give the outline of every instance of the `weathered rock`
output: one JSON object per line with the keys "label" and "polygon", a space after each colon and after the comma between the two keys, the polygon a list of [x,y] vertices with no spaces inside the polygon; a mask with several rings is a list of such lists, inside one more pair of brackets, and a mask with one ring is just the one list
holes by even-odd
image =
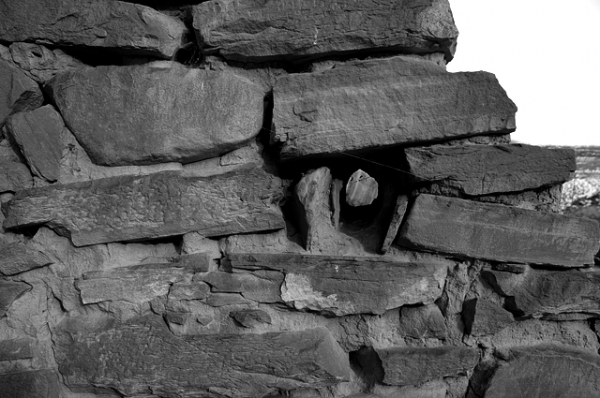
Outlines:
{"label": "weathered rock", "polygon": [[183,282],[173,284],[169,291],[168,296],[169,300],[200,300],[204,299],[209,296],[210,291],[210,287],[208,284],[200,282],[193,282],[189,283]]}
{"label": "weathered rock", "polygon": [[61,115],[50,105],[48,105],[29,112],[21,112],[9,117],[6,123],[8,131],[16,142],[34,174],[51,182],[58,180],[60,176],[60,164],[62,153],[62,142],[61,135],[64,128],[64,124]]}
{"label": "weathered rock", "polygon": [[359,394],[351,396],[355,398],[394,398],[398,397],[405,398],[448,398],[447,393],[447,385],[441,380],[436,380],[424,383],[418,386],[395,386],[375,385],[373,388],[373,395]]}
{"label": "weathered rock", "polygon": [[446,347],[422,348],[394,348],[377,351],[381,359],[385,374],[383,382],[390,385],[416,385],[431,380],[463,374],[477,365],[479,358],[479,350],[465,347],[444,346]]}
{"label": "weathered rock", "polygon": [[263,112],[263,91],[250,81],[230,73],[191,69],[174,62],[161,61],[142,65],[120,66],[101,66],[65,72],[58,75],[47,84],[50,92],[67,125],[95,163],[110,166],[133,164],[151,164],[171,161],[190,162],[217,156],[243,146],[258,133],[262,126]]}
{"label": "weathered rock", "polygon": [[213,254],[205,252],[200,252],[202,253],[183,254],[179,256],[176,260],[176,265],[182,267],[186,267],[194,270],[194,272],[208,272],[211,266]]}
{"label": "weathered rock", "polygon": [[61,231],[67,231],[76,246],[108,242],[134,240],[178,235],[192,231],[197,231],[206,236],[215,236],[283,228],[284,224],[279,208],[274,205],[281,195],[281,181],[261,170],[247,170],[239,173],[232,173],[209,178],[183,178],[176,172],[167,172],[137,177],[116,177],[84,183],[77,183],[22,191],[9,202],[4,227],[9,228],[37,225],[45,223]]}
{"label": "weathered rock", "polygon": [[33,358],[32,343],[32,339],[12,339],[10,340],[6,340],[0,341],[0,361],[11,361],[15,360]]}
{"label": "weathered rock", "polygon": [[351,175],[346,186],[346,202],[350,205],[355,207],[369,205],[378,197],[378,185],[376,180],[368,175],[367,173],[359,169]]}
{"label": "weathered rock", "polygon": [[198,274],[193,280],[201,280],[207,283],[211,286],[211,292],[222,293],[240,293],[244,298],[262,303],[274,303],[281,302],[281,287],[284,277],[281,272],[273,271],[258,271],[251,273],[238,272],[234,273],[222,272],[213,272],[206,274]]}
{"label": "weathered rock", "polygon": [[11,193],[31,188],[33,184],[33,180],[29,170],[25,164],[9,160],[0,160],[0,193],[11,192]]}
{"label": "weathered rock", "polygon": [[7,275],[13,275],[33,269],[45,266],[51,264],[52,262],[42,251],[35,250],[20,242],[14,241],[0,236],[0,274]]}
{"label": "weathered rock", "polygon": [[597,354],[591,354],[581,350],[555,345],[533,347],[519,347],[511,349],[511,357],[496,370],[485,393],[485,398],[516,397],[543,397],[547,398],[572,397],[592,397],[597,396],[600,389],[600,360]]}
{"label": "weathered rock", "polygon": [[4,280],[0,280],[0,319],[4,316],[14,301],[27,292],[31,290],[31,285],[21,282],[16,282]]}
{"label": "weathered rock", "polygon": [[443,52],[448,61],[452,59],[458,34],[448,2],[444,0],[438,0],[424,3],[413,0],[395,1],[390,0],[376,3],[346,2],[337,0],[323,3],[316,3],[304,0],[291,3],[281,0],[266,2],[238,2],[217,0],[203,3],[194,8],[194,24],[199,40],[206,46],[219,48],[222,55],[229,59],[247,61],[267,61],[275,59],[291,59],[343,54],[372,50],[416,53]]}
{"label": "weathered rock", "polygon": [[[7,117],[15,113],[35,109],[41,106],[43,102],[43,96],[41,91],[36,83],[25,75],[17,68],[0,59],[0,127],[4,124]],[[4,16],[1,8],[4,3],[0,3],[0,19]]]}
{"label": "weathered rock", "polygon": [[439,308],[434,303],[426,306],[410,307],[402,307],[400,311],[400,317],[399,328],[402,334],[408,337],[416,339],[432,338],[443,339],[447,337],[446,327],[444,318]]}
{"label": "weathered rock", "polygon": [[475,298],[464,302],[463,307],[463,321],[465,325],[466,333],[472,336],[477,336],[492,335],[496,333],[514,322],[512,314],[496,304],[488,300]]}
{"label": "weathered rock", "polygon": [[544,314],[581,313],[600,314],[600,271],[594,269],[587,271],[574,270],[564,271],[552,271],[531,269],[525,274],[518,275],[499,271],[486,270],[481,273],[500,294],[512,298],[506,302],[509,309],[525,316],[538,316]]}
{"label": "weathered rock", "polygon": [[171,58],[180,47],[186,30],[184,24],[177,19],[167,16],[148,7],[117,1],[95,0],[25,0],[18,3],[7,0],[0,3],[0,40],[11,42],[28,42],[37,41],[41,43],[62,46],[76,46],[97,47],[118,50],[127,50],[129,54],[150,55],[162,58]]}
{"label": "weathered rock", "polygon": [[474,145],[452,146],[437,145],[423,148],[408,148],[404,150],[408,165],[408,171],[419,181],[433,181],[456,189],[465,194],[472,196],[519,191],[560,184],[568,180],[576,168],[574,151],[569,149],[552,149],[519,144],[509,145]]}
{"label": "weathered rock", "polygon": [[251,254],[229,253],[224,262],[233,268],[258,269],[270,269],[284,271],[285,279],[281,288],[281,298],[290,306],[297,309],[307,309],[334,314],[338,316],[365,313],[382,314],[387,310],[408,304],[431,303],[442,294],[448,263],[418,263],[402,262],[382,257],[356,257],[280,254]]}
{"label": "weathered rock", "polygon": [[422,143],[482,134],[506,133],[515,129],[515,107],[492,74],[481,72],[447,73],[444,69],[429,62],[401,56],[393,58],[348,62],[333,69],[313,74],[293,74],[279,78],[274,88],[274,103],[273,120],[275,131],[271,140],[282,144],[281,158],[286,159],[343,152],[362,149],[383,147],[400,144]]}
{"label": "weathered rock", "polygon": [[89,272],[76,282],[76,287],[81,293],[81,299],[83,304],[97,303],[105,301],[125,301],[133,303],[141,303],[149,301],[158,296],[167,295],[172,284],[191,279],[193,272],[192,268],[180,267],[170,264],[145,264],[136,266],[125,267],[102,271]]}
{"label": "weathered rock", "polygon": [[381,249],[381,253],[387,253],[396,237],[400,228],[406,212],[408,204],[408,196],[404,195],[399,195],[397,199],[391,221],[383,243]]}
{"label": "weathered rock", "polygon": [[41,370],[0,375],[0,389],[3,397],[12,398],[59,398],[60,394],[60,387],[57,376],[53,371],[45,369]]}
{"label": "weathered rock", "polygon": [[598,251],[600,239],[600,230],[596,221],[555,214],[544,214],[534,211],[515,208],[502,205],[482,203],[460,199],[422,194],[417,197],[404,223],[398,238],[397,243],[405,247],[428,250],[501,262],[513,262],[543,264],[550,264],[563,267],[580,267],[586,264],[593,264],[593,257]]}
{"label": "weathered rock", "polygon": [[181,338],[173,335],[159,317],[153,316],[134,320],[126,324],[109,323],[78,318],[64,320],[56,330],[56,358],[67,385],[81,389],[90,386],[113,388],[123,395],[145,394],[149,391],[164,397],[211,395],[215,394],[233,397],[263,396],[281,389],[286,390],[303,387],[324,387],[349,379],[350,373],[348,358],[326,329],[314,329],[297,332],[236,335],[215,335],[193,336]]}
{"label": "weathered rock", "polygon": [[262,324],[271,324],[271,318],[267,312],[260,310],[242,310],[238,311],[233,311],[228,314],[232,318],[241,325],[246,328],[251,328],[257,325]]}
{"label": "weathered rock", "polygon": [[10,45],[10,53],[12,61],[30,78],[41,84],[49,80],[58,73],[66,70],[79,68],[85,66],[82,62],[69,55],[59,48],[49,48],[45,46],[31,43],[26,43],[18,42]]}

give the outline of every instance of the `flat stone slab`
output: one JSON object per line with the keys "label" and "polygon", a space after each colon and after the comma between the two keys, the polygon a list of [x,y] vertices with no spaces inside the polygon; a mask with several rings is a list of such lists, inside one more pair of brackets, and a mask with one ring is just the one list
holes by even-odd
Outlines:
{"label": "flat stone slab", "polygon": [[482,275],[500,294],[513,298],[508,303],[508,308],[523,316],[537,316],[553,314],[576,313],[600,314],[600,273],[594,269],[582,271],[578,270],[556,271],[530,269],[527,273],[518,275],[501,271],[483,270]]}
{"label": "flat stone slab", "polygon": [[465,347],[446,346],[432,348],[410,347],[395,348],[376,350],[380,357],[385,375],[382,382],[389,385],[416,385],[431,380],[440,379],[444,377],[463,375],[476,366],[479,360],[479,350]]}
{"label": "flat stone slab", "polygon": [[404,144],[417,144],[485,134],[503,134],[514,130],[516,107],[499,84],[494,75],[484,72],[471,72],[449,73],[442,67],[415,58],[398,56],[391,58],[348,62],[331,69],[316,73],[301,73],[280,77],[274,86],[274,101],[273,122],[275,130],[271,140],[282,145],[280,158],[288,159]]}
{"label": "flat stone slab", "polygon": [[51,264],[52,262],[45,254],[40,251],[31,248],[24,244],[23,243],[6,239],[0,236],[0,274],[5,275],[14,275]]}
{"label": "flat stone slab", "polygon": [[485,394],[485,398],[524,397],[563,398],[570,397],[596,397],[600,388],[600,359],[598,355],[574,348],[556,345],[543,345],[535,347],[519,347],[511,348],[509,360],[501,364],[494,373]]}
{"label": "flat stone slab", "polygon": [[210,393],[231,397],[250,397],[263,396],[285,389],[326,387],[350,379],[348,355],[344,352],[326,329],[322,328],[293,332],[235,335],[210,335],[179,337],[170,332],[162,319],[158,315],[130,320],[125,324],[100,320],[81,318],[68,318],[55,329],[56,359],[66,384],[71,387],[81,389],[95,387],[112,388],[124,395],[146,394],[149,390],[156,394],[167,397],[186,396],[204,396]]}
{"label": "flat stone slab", "polygon": [[30,189],[33,185],[33,179],[29,170],[25,164],[10,160],[6,160],[0,159],[0,193],[8,192],[13,193],[25,189]]}
{"label": "flat stone slab", "polygon": [[588,219],[570,217],[558,214],[544,213],[496,204],[484,203],[454,198],[422,194],[417,197],[398,236],[397,243],[405,247],[452,254],[459,256],[505,262],[548,264],[564,267],[580,267],[592,263],[600,245],[600,230],[596,221]]}
{"label": "flat stone slab", "polygon": [[409,172],[418,180],[437,182],[471,196],[520,191],[561,184],[569,180],[572,172],[576,170],[575,153],[572,149],[561,148],[554,149],[518,144],[508,145],[466,145],[446,146],[438,145],[421,148],[417,147],[405,149]]}
{"label": "flat stone slab", "polygon": [[419,263],[403,262],[381,257],[363,257],[312,255],[229,253],[223,262],[226,266],[244,269],[268,269],[281,271],[286,275],[281,288],[281,298],[290,307],[301,310],[306,309],[332,314],[337,316],[366,313],[381,314],[390,309],[409,304],[432,303],[442,294],[448,267],[448,263]]}
{"label": "flat stone slab", "polygon": [[10,45],[10,59],[29,77],[39,83],[43,84],[57,74],[66,70],[79,68],[85,66],[85,64],[58,48],[50,48],[40,44],[17,42]]}
{"label": "flat stone slab", "polygon": [[194,27],[201,42],[205,47],[219,47],[221,55],[229,59],[254,62],[315,57],[327,55],[345,55],[367,50],[422,53],[443,52],[448,60],[452,59],[455,49],[458,32],[447,0],[435,0],[424,3],[417,0],[368,2],[334,0],[326,2],[315,2],[307,0],[292,1],[280,0],[264,2],[245,2],[214,0],[193,7]]}
{"label": "flat stone slab", "polygon": [[61,389],[56,373],[51,370],[45,369],[40,370],[0,375],[0,390],[3,396],[19,398],[59,398]]}
{"label": "flat stone slab", "polygon": [[32,346],[33,340],[25,338],[20,339],[16,339],[4,340],[0,341],[0,361],[11,361],[16,360],[33,358],[33,353]]}
{"label": "flat stone slab", "polygon": [[138,240],[178,235],[193,231],[197,231],[206,237],[280,229],[284,227],[284,221],[277,203],[282,196],[281,180],[259,169],[253,169],[210,177],[182,177],[179,172],[166,172],[143,176],[114,177],[89,182],[68,184],[19,192],[7,205],[7,216],[4,223],[4,228],[14,228],[46,224],[69,236],[76,246],[81,246],[109,242]]}
{"label": "flat stone slab", "polygon": [[127,66],[98,66],[69,71],[58,75],[47,83],[49,92],[64,118],[66,124],[89,155],[94,163],[108,166],[152,164],[173,161],[187,163],[218,156],[243,146],[256,136],[262,127],[264,108],[264,92],[260,87],[246,79],[230,73],[188,68],[176,62],[161,61],[148,64]]}
{"label": "flat stone slab", "polygon": [[513,323],[514,319],[511,313],[507,311],[499,305],[491,301],[479,298],[474,298],[464,302],[463,307],[462,317],[466,333],[472,336],[480,336],[493,335]]}
{"label": "flat stone slab", "polygon": [[[4,125],[6,118],[12,114],[35,109],[41,106],[44,100],[43,95],[37,83],[28,77],[21,71],[4,60],[0,60],[0,127]],[[2,10],[0,4],[0,15],[2,15]],[[11,4],[17,4],[12,1]]]}
{"label": "flat stone slab", "polygon": [[19,2],[3,1],[0,7],[0,40],[11,42],[37,42],[59,46],[80,46],[121,50],[140,55],[148,55],[170,59],[181,46],[186,28],[180,20],[161,13],[149,7],[117,1],[97,0],[24,0]]}

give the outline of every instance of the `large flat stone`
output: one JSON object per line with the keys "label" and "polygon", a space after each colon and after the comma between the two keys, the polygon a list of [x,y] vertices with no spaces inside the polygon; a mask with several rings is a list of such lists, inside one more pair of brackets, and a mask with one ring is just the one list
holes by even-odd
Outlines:
{"label": "large flat stone", "polygon": [[61,232],[70,235],[72,242],[77,246],[118,241],[127,241],[178,235],[193,231],[197,231],[205,236],[218,236],[283,228],[284,224],[279,207],[275,204],[282,196],[281,180],[258,169],[220,175],[213,177],[183,177],[177,172],[166,172],[143,176],[114,177],[90,182],[69,184],[21,191],[7,205],[7,215],[4,228],[15,228],[42,224],[46,223]]}
{"label": "large flat stone", "polygon": [[421,194],[417,197],[402,228],[397,241],[401,246],[501,262],[548,264],[565,267],[580,267],[586,264],[593,264],[593,259],[600,245],[600,230],[596,221],[555,214],[546,214],[535,211],[495,204],[483,203],[460,199]]}
{"label": "large flat stone", "polygon": [[0,375],[0,391],[3,397],[12,398],[59,398],[61,389],[59,384],[57,375],[53,371],[46,369],[33,371],[13,373],[9,374]]}
{"label": "large flat stone", "polygon": [[[10,115],[19,112],[36,109],[42,105],[44,99],[41,91],[36,82],[29,78],[21,71],[4,60],[0,60],[0,127],[4,125],[6,118]],[[4,2],[0,4],[0,18],[2,18],[2,5]]]}
{"label": "large flat stone", "polygon": [[107,48],[163,58],[171,58],[180,47],[186,30],[184,24],[179,20],[160,13],[149,7],[117,1],[99,0],[25,0],[17,2],[10,0],[0,1],[0,40],[11,42],[37,42],[59,46],[78,46]]}
{"label": "large flat stone", "polygon": [[230,73],[188,68],[176,62],[161,61],[143,65],[121,66],[101,66],[70,71],[58,75],[48,83],[49,90],[67,125],[87,152],[94,163],[112,166],[120,165],[164,163],[169,161],[188,162],[214,157],[241,147],[258,134],[262,126],[264,107],[264,94],[261,88],[248,80]]}
{"label": "large flat stone", "polygon": [[518,144],[510,145],[477,145],[445,146],[439,145],[422,148],[415,147],[405,149],[409,172],[419,180],[433,181],[455,189],[465,194],[473,196],[495,193],[513,192],[560,184],[568,180],[576,168],[575,155],[573,149],[554,149]]}
{"label": "large flat stone", "polygon": [[292,1],[280,0],[264,2],[242,2],[227,0],[213,0],[194,7],[194,24],[199,40],[207,47],[218,47],[224,57],[235,60],[252,61],[267,61],[277,59],[291,59],[343,54],[369,50],[422,53],[433,52],[444,52],[447,60],[453,59],[458,32],[447,0],[438,0],[423,2],[415,0],[368,2],[335,0],[324,2],[315,2],[307,0]]}
{"label": "large flat stone", "polygon": [[527,273],[519,275],[500,271],[484,270],[482,274],[500,294],[512,298],[507,301],[508,308],[521,315],[528,316],[536,316],[552,314],[577,313],[600,314],[600,273],[596,269],[583,271],[578,270],[556,271],[530,269]]}
{"label": "large flat stone", "polygon": [[350,371],[347,354],[341,349],[327,330],[322,328],[293,332],[235,335],[211,335],[180,337],[173,335],[159,316],[133,319],[127,324],[108,323],[80,318],[65,319],[56,330],[56,359],[66,384],[72,388],[98,387],[113,388],[125,395],[145,394],[149,391],[164,397],[209,396],[209,392],[216,395],[234,397],[249,397],[264,396],[279,389],[286,390],[304,387],[325,387],[349,379]]}
{"label": "large flat stone", "polygon": [[547,345],[535,347],[518,347],[511,349],[508,361],[502,364],[494,373],[485,394],[485,398],[524,397],[563,398],[572,397],[597,397],[600,390],[600,357],[596,354],[591,354],[582,350],[556,345]]}
{"label": "large flat stone", "polygon": [[409,304],[432,303],[442,294],[448,267],[447,263],[403,262],[381,257],[361,257],[314,255],[229,253],[223,264],[234,268],[255,269],[272,269],[284,272],[285,278],[281,287],[281,298],[290,306],[297,309],[306,309],[328,313],[338,316],[365,313],[382,314],[387,310]]}
{"label": "large flat stone", "polygon": [[352,61],[318,73],[293,74],[279,78],[274,86],[274,102],[273,121],[275,129],[272,140],[282,144],[281,157],[285,159],[404,144],[422,143],[482,134],[505,133],[515,129],[515,106],[492,74],[483,72],[471,72],[449,73],[443,68],[426,61],[400,56],[387,59]]}

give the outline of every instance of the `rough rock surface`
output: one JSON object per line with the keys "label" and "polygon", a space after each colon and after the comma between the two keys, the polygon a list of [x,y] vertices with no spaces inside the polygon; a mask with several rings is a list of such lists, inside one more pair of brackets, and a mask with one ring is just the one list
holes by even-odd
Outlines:
{"label": "rough rock surface", "polygon": [[162,58],[171,58],[182,44],[185,27],[182,22],[147,7],[118,1],[96,0],[27,0],[16,2],[9,0],[2,0],[0,4],[0,40],[11,42],[21,41],[26,42],[36,41],[59,46],[77,46],[96,47],[120,50],[126,50],[131,53],[143,55],[150,55]]}
{"label": "rough rock surface", "polygon": [[43,369],[34,371],[22,372],[0,375],[0,390],[3,396],[18,398],[60,398],[60,388],[57,376],[52,370]]}
{"label": "rough rock surface", "polygon": [[519,144],[510,145],[493,145],[435,146],[420,148],[406,148],[405,152],[409,171],[417,180],[432,181],[457,189],[463,193],[472,196],[519,191],[560,184],[568,180],[576,168],[574,151],[567,149],[551,149]]}
{"label": "rough rock surface", "polygon": [[69,234],[74,244],[78,246],[109,242],[135,240],[178,235],[196,230],[206,236],[216,236],[283,228],[284,224],[279,208],[273,204],[281,197],[281,184],[280,180],[260,170],[247,170],[240,172],[205,178],[182,177],[176,172],[167,172],[138,177],[115,177],[84,183],[77,183],[23,191],[14,197],[8,205],[4,228],[11,228],[47,224]]}
{"label": "rough rock surface", "polygon": [[[6,118],[10,115],[19,112],[36,109],[42,105],[43,101],[43,96],[41,91],[36,83],[17,68],[0,59],[0,127],[4,125]],[[0,15],[2,14],[0,7]]]}
{"label": "rough rock surface", "polygon": [[194,7],[194,25],[199,39],[205,46],[218,47],[222,55],[228,59],[248,61],[266,61],[274,59],[285,59],[315,57],[331,54],[340,54],[365,50],[413,52],[417,53],[444,52],[447,60],[452,60],[458,34],[448,2],[444,0],[435,0],[424,3],[417,0],[387,0],[379,2],[342,1],[314,2],[302,0],[290,4],[283,0],[264,2],[255,1],[241,2],[226,0],[212,0]]}
{"label": "rough rock surface", "polygon": [[10,117],[7,122],[7,129],[20,149],[34,174],[51,182],[58,180],[60,176],[60,164],[62,153],[62,140],[61,136],[64,128],[64,124],[61,116],[52,106],[48,105],[29,112],[20,112]]}
{"label": "rough rock surface", "polygon": [[57,362],[67,384],[72,387],[83,387],[90,383],[98,387],[113,388],[125,395],[143,394],[149,390],[166,397],[202,395],[210,396],[223,395],[234,397],[264,396],[279,389],[291,389],[301,387],[323,387],[350,379],[350,370],[347,357],[326,329],[312,329],[300,332],[290,332],[249,335],[210,335],[180,338],[172,334],[161,319],[155,316],[149,316],[121,324],[96,319],[74,318],[63,321],[55,331],[57,342]]}
{"label": "rough rock surface", "polygon": [[285,277],[281,290],[281,299],[295,309],[307,309],[334,314],[338,316],[365,313],[382,314],[387,310],[409,304],[431,303],[442,294],[448,263],[414,263],[397,261],[380,257],[356,257],[280,254],[255,254],[229,253],[224,263],[234,268],[251,269],[270,269],[284,271]]}
{"label": "rough rock surface", "polygon": [[565,267],[580,267],[586,264],[593,264],[593,259],[600,245],[600,230],[596,221],[553,214],[547,214],[505,206],[423,194],[417,197],[402,228],[397,241],[401,246],[436,251],[458,255],[501,262],[513,262],[547,264]]}
{"label": "rough rock surface", "polygon": [[600,389],[600,361],[597,354],[591,354],[572,348],[568,348],[556,345],[548,345],[537,347],[518,347],[511,349],[509,359],[496,370],[485,393],[485,398],[526,397],[564,398],[569,397],[595,397]]}
{"label": "rough rock surface", "polygon": [[28,168],[25,164],[11,160],[0,159],[0,193],[4,193],[9,192],[13,193],[25,189],[31,188],[33,184],[32,176]]}
{"label": "rough rock surface", "polygon": [[32,339],[13,339],[7,340],[0,341],[0,361],[12,361],[16,360],[23,359],[33,358],[32,343]]}
{"label": "rough rock surface", "polygon": [[243,146],[258,133],[262,126],[263,114],[263,91],[253,83],[230,73],[191,69],[175,62],[162,61],[143,65],[121,66],[101,66],[70,71],[58,75],[48,83],[48,88],[67,125],[95,163],[110,166],[134,164],[151,164],[171,161],[190,162],[217,156]]}
{"label": "rough rock surface", "polygon": [[24,72],[30,78],[41,84],[51,79],[53,76],[62,71],[79,68],[86,65],[59,48],[50,48],[46,46],[32,43],[26,43],[18,42],[11,44],[9,48],[10,60]]}
{"label": "rough rock surface", "polygon": [[472,336],[476,336],[493,335],[515,321],[511,313],[505,310],[497,304],[488,300],[475,298],[464,302],[463,307],[463,321],[465,325],[465,329],[466,333]]}
{"label": "rough rock surface", "polygon": [[371,205],[378,195],[378,185],[377,181],[362,170],[359,169],[351,175],[346,185],[346,203],[353,207]]}
{"label": "rough rock surface", "polygon": [[506,133],[515,129],[515,105],[507,96],[493,75],[482,72],[447,73],[444,69],[429,62],[400,56],[391,58],[349,62],[319,73],[292,74],[278,79],[274,88],[274,102],[273,121],[275,129],[272,140],[282,145],[281,154],[282,159],[328,154],[400,144],[421,143],[482,134]]}
{"label": "rough rock surface", "polygon": [[51,264],[52,262],[42,251],[35,250],[20,242],[8,239],[0,236],[0,274],[7,275],[13,275],[36,268]]}
{"label": "rough rock surface", "polygon": [[441,339],[446,339],[447,335],[445,320],[439,308],[434,303],[426,306],[410,307],[402,307],[400,311],[400,317],[399,328],[402,334],[408,337],[416,339],[434,338]]}
{"label": "rough rock surface", "polygon": [[0,319],[4,316],[14,301],[27,292],[31,290],[31,286],[25,283],[21,282],[16,282],[5,280],[0,280]]}

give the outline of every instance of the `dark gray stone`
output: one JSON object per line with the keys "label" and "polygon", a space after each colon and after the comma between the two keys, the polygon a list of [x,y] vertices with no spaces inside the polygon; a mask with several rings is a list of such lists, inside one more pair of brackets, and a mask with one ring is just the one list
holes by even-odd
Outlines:
{"label": "dark gray stone", "polygon": [[29,247],[23,243],[6,239],[0,236],[0,274],[7,275],[14,275],[33,269],[45,266],[51,264],[52,262],[44,253]]}
{"label": "dark gray stone", "polygon": [[[43,95],[36,82],[29,78],[20,70],[3,60],[0,60],[0,127],[3,126],[8,116],[15,113],[36,109],[42,105],[43,101]],[[0,2],[0,19],[4,16],[2,12],[2,2]]]}
{"label": "dark gray stone", "polygon": [[513,323],[514,319],[511,313],[507,311],[497,304],[487,300],[475,298],[464,302],[462,315],[465,326],[466,333],[472,336],[479,336],[494,335],[499,331]]}
{"label": "dark gray stone", "polygon": [[33,358],[33,354],[32,345],[33,340],[25,338],[20,339],[13,339],[0,341],[0,361],[11,361],[16,360]]}
{"label": "dark gray stone", "polygon": [[26,293],[32,289],[31,285],[21,282],[16,282],[4,280],[0,280],[0,319],[6,314],[13,302]]}
{"label": "dark gray stone", "polygon": [[0,390],[2,397],[11,398],[59,398],[61,389],[59,384],[57,374],[50,370],[45,369],[41,370],[0,375]]}
{"label": "dark gray stone", "polygon": [[271,319],[270,315],[266,312],[261,310],[240,310],[230,312],[229,315],[232,318],[242,326],[246,328],[251,328],[257,325],[264,324],[271,324]]}
{"label": "dark gray stone", "polygon": [[391,220],[383,243],[381,249],[381,253],[386,253],[390,249],[392,244],[396,238],[407,210],[408,202],[408,195],[399,195],[397,198]]}
{"label": "dark gray stone", "polygon": [[58,73],[66,70],[79,68],[86,65],[58,48],[50,48],[39,44],[18,42],[10,44],[10,57],[14,63],[29,77],[39,83],[42,84],[49,80]]}
{"label": "dark gray stone", "polygon": [[400,311],[400,318],[399,327],[400,333],[404,336],[416,339],[434,338],[441,339],[446,339],[447,335],[445,320],[439,308],[434,303],[426,306],[408,307],[402,307]]}

